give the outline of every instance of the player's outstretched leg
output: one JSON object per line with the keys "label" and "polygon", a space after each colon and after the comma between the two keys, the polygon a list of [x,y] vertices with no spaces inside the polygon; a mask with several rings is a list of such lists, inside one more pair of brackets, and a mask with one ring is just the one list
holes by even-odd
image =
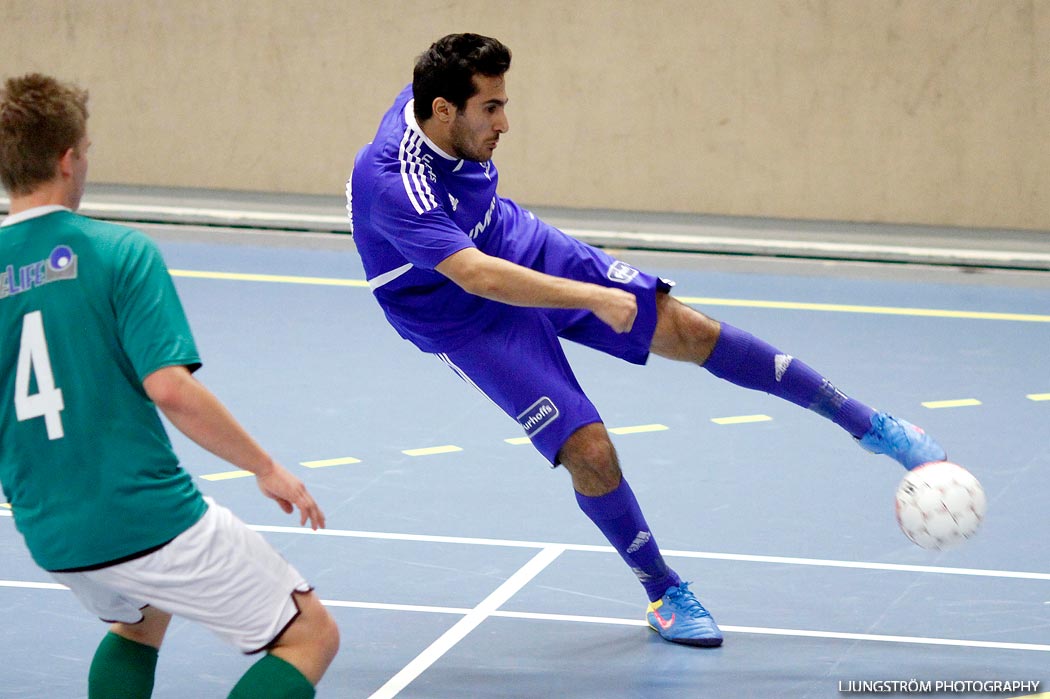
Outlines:
{"label": "player's outstretched leg", "polygon": [[889,456],[909,470],[927,462],[945,460],[945,450],[920,428],[883,412],[879,412],[839,391],[832,383],[809,366],[748,333],[722,322],[719,338],[703,367],[713,374],[741,386],[766,391],[820,414],[847,430],[868,451]]}
{"label": "player's outstretched leg", "polygon": [[695,362],[716,376],[742,387],[766,392],[818,413],[843,428],[868,451],[889,456],[908,469],[932,461],[940,461],[946,458],[944,449],[920,429],[909,423],[873,409],[841,392],[829,380],[801,361],[744,331],[726,323],[720,323],[666,295],[657,295],[658,320],[651,347],[654,353],[675,360]]}
{"label": "player's outstretched leg", "polygon": [[576,430],[560,451],[560,460],[572,476],[578,505],[602,532],[635,574],[645,589],[650,602],[647,611],[648,624],[666,640],[689,645],[712,647],[722,645],[723,636],[714,620],[676,573],[667,566],[644,517],[634,493],[620,471],[615,451],[602,424],[595,423]]}

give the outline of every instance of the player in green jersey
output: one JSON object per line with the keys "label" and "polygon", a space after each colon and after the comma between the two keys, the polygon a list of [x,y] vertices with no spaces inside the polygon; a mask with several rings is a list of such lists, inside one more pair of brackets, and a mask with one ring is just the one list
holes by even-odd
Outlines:
{"label": "player in green jersey", "polygon": [[275,461],[251,437],[216,398],[191,375],[201,364],[183,309],[158,249],[142,232],[76,215],[87,175],[87,92],[41,74],[8,79],[0,91],[0,179],[11,198],[10,215],[0,223],[0,338],[0,448],[0,479],[16,523],[35,561],[73,591],[87,609],[113,625],[96,652],[89,674],[89,697],[150,697],[159,649],[173,613],[200,623],[246,653],[266,651],[233,688],[230,697],[309,697],[338,650],[338,628],[303,577],[257,534],[221,506],[202,496],[174,453],[156,408],[192,440],[236,466],[254,473],[261,491],[289,514],[298,507],[302,524],[324,527],[324,515],[302,483]]}

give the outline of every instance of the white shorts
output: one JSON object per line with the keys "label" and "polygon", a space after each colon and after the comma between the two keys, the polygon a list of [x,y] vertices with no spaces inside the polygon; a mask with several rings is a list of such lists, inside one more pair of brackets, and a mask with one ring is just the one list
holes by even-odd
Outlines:
{"label": "white shorts", "polygon": [[97,570],[51,574],[56,581],[69,587],[87,609],[105,621],[132,624],[142,621],[141,610],[147,606],[200,623],[243,652],[248,654],[265,650],[300,614],[292,592],[307,592],[312,589],[305,580],[261,535],[250,529],[229,510],[206,498],[209,508],[198,522],[163,547],[145,556]]}

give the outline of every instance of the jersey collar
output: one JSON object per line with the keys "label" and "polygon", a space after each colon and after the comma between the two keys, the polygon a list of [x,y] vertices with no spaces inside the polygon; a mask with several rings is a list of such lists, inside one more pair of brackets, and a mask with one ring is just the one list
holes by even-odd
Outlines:
{"label": "jersey collar", "polygon": [[71,211],[67,207],[59,205],[46,205],[36,207],[8,216],[0,223],[0,227],[5,227],[26,221],[35,218],[59,211]]}
{"label": "jersey collar", "polygon": [[414,99],[410,99],[405,106],[404,115],[407,127],[414,132],[418,134],[431,150],[446,160],[453,162],[457,162],[461,160],[446,153],[439,147],[427,136],[418,125],[414,115]]}

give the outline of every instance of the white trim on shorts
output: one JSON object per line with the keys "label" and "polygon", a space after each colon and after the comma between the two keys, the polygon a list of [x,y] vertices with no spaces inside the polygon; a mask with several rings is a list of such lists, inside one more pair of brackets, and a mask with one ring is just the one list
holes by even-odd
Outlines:
{"label": "white trim on shorts", "polygon": [[250,529],[228,509],[207,498],[208,509],[198,522],[163,547],[145,556],[96,570],[68,573],[50,572],[56,581],[69,587],[87,609],[104,621],[134,624],[142,621],[142,609],[147,606],[199,623],[246,654],[258,652],[272,644],[300,613],[292,592],[308,592],[312,589],[300,573],[292,566],[258,533]]}

